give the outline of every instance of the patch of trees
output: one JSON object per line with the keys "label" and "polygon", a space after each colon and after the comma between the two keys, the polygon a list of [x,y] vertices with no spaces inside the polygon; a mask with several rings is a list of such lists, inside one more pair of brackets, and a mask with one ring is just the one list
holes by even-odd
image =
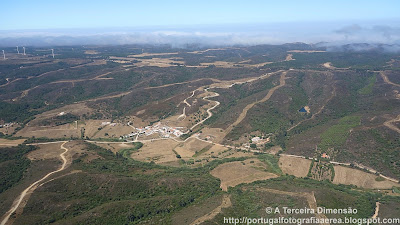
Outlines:
{"label": "patch of trees", "polygon": [[0,150],[0,193],[1,193],[10,188],[19,182],[22,178],[25,171],[29,168],[30,164],[30,160],[25,157],[28,152],[32,151],[37,148],[33,146],[21,145],[16,146],[18,147],[14,147],[2,148]]}

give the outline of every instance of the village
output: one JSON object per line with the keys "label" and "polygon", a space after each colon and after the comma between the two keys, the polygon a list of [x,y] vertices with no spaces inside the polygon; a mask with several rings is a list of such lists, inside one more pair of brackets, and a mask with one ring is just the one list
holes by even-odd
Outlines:
{"label": "village", "polygon": [[175,136],[175,137],[179,137],[184,134],[184,132],[180,130],[184,128],[182,127],[172,127],[165,125],[161,124],[161,122],[159,122],[153,126],[149,126],[137,128],[132,126],[130,122],[127,124],[136,130],[132,132],[121,137],[121,139],[127,139],[136,137],[136,141],[139,136],[149,136],[154,134],[158,134],[162,138],[169,138]]}

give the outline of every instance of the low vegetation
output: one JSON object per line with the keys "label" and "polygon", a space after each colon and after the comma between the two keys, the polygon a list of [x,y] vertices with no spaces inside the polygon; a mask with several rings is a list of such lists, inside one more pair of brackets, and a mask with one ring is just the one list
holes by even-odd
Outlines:
{"label": "low vegetation", "polygon": [[131,159],[130,155],[134,152],[140,149],[143,145],[143,143],[139,142],[136,142],[132,143],[133,147],[131,148],[125,148],[118,151],[118,155],[119,154],[126,158]]}
{"label": "low vegetation", "polygon": [[327,130],[323,133],[321,135],[321,142],[319,146],[322,149],[326,149],[331,147],[334,148],[339,148],[344,144],[347,139],[349,135],[350,129],[360,125],[360,116],[348,116],[341,118],[338,122],[338,124],[332,126]]}

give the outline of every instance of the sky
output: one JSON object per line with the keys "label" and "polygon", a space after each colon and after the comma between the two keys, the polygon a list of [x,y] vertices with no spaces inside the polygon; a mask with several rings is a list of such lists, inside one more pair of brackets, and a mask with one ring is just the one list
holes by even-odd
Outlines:
{"label": "sky", "polygon": [[333,1],[309,0],[298,1],[294,0],[252,0],[245,1],[225,0],[204,0],[200,1],[178,0],[161,1],[147,0],[132,1],[122,0],[98,0],[94,1],[76,0],[2,0],[0,4],[1,11],[0,16],[0,30],[31,29],[95,28],[114,27],[134,27],[157,26],[235,24],[258,23],[331,21],[344,21],[387,20],[400,18],[400,0],[386,0],[382,1],[372,0],[337,0]]}
{"label": "sky", "polygon": [[[332,0],[328,1],[306,0],[301,1],[295,0],[204,0],[200,1],[182,0],[129,0],[33,0],[0,0],[0,45],[31,44],[53,44],[58,41],[62,44],[93,43],[97,44],[162,43],[178,43],[198,42],[224,44],[250,44],[300,42],[313,43],[321,41],[328,42],[373,42],[398,43],[400,39],[400,0]],[[31,41],[20,37],[51,37],[46,39]],[[20,39],[16,40],[4,39],[10,37]],[[73,37],[67,40],[64,36]]]}

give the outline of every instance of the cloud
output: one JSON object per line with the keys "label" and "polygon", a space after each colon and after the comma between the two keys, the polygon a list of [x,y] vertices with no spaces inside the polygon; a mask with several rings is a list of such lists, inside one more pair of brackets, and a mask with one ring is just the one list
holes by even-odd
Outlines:
{"label": "cloud", "polygon": [[344,35],[344,41],[351,42],[357,42],[378,43],[384,43],[389,44],[398,43],[400,39],[400,27],[393,27],[385,25],[378,25],[370,27],[361,26],[356,24],[352,25],[343,27],[335,31],[336,34]]}
{"label": "cloud", "polygon": [[14,46],[18,45],[47,46],[74,45],[113,45],[136,44],[168,44],[174,47],[183,47],[193,44],[197,46],[220,46],[243,45],[274,44],[281,44],[295,42],[313,43],[324,42],[328,42],[332,45],[343,45],[353,43],[387,44],[392,45],[396,45],[400,44],[400,27],[396,27],[396,22],[391,27],[390,23],[374,24],[362,24],[324,23],[297,23],[263,24],[239,24],[241,25],[211,26],[204,25],[185,27],[160,27],[138,28],[121,28],[89,29],[47,30],[5,31],[0,31],[0,46]]}

